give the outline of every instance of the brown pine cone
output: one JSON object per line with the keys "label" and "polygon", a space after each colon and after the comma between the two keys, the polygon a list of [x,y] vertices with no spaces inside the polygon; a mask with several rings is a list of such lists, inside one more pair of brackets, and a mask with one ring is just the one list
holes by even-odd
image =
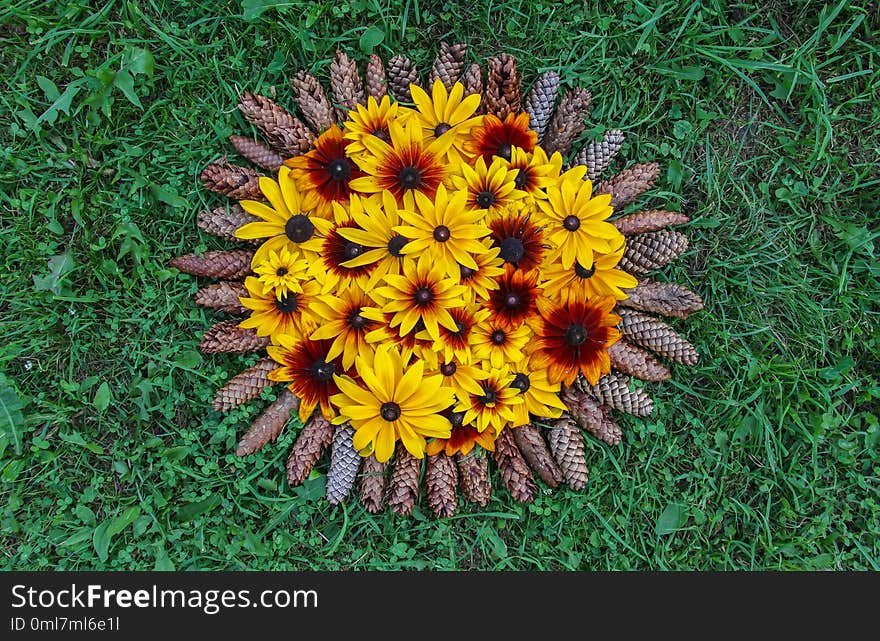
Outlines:
{"label": "brown pine cone", "polygon": [[286,157],[296,156],[308,150],[316,136],[311,130],[296,117],[267,97],[256,94],[245,93],[240,96],[238,108],[246,120],[256,127],[276,151]]}
{"label": "brown pine cone", "polygon": [[516,444],[529,465],[547,485],[553,488],[557,488],[562,480],[562,473],[555,461],[541,433],[541,428],[532,424],[527,424],[512,429],[513,434]]}
{"label": "brown pine cone", "polygon": [[574,420],[569,416],[563,415],[563,417],[555,421],[546,431],[547,438],[551,451],[561,470],[566,483],[574,490],[579,491],[585,487],[588,479],[589,470],[586,462],[584,440]]}
{"label": "brown pine cone", "polygon": [[335,112],[322,86],[314,76],[304,70],[299,70],[292,79],[292,83],[296,101],[303,116],[313,129],[319,133],[330,127],[335,121]]}
{"label": "brown pine cone", "polygon": [[291,449],[286,466],[288,483],[292,486],[298,486],[305,481],[320,458],[323,452],[333,439],[334,431],[333,427],[318,410],[304,425]]}
{"label": "brown pine cone", "polygon": [[563,155],[567,154],[574,140],[586,127],[585,120],[590,111],[592,96],[588,90],[581,88],[574,88],[564,93],[557,110],[546,130],[541,145],[549,155],[558,150]]}
{"label": "brown pine cone", "polygon": [[553,115],[554,110],[560,85],[560,75],[554,71],[546,71],[538,76],[525,99],[523,108],[530,116],[530,128],[538,134],[538,140],[542,139]]}
{"label": "brown pine cone", "polygon": [[[475,94],[482,94],[483,88],[482,70],[479,64],[472,63],[465,71],[462,75],[460,81],[463,85],[464,89],[464,97]],[[482,113],[482,102],[481,104],[476,113]]]}
{"label": "brown pine cone", "polygon": [[699,296],[684,286],[672,283],[658,282],[647,279],[639,279],[638,287],[622,290],[627,294],[628,298],[618,302],[618,306],[649,312],[686,319],[691,312],[703,310],[703,302]]}
{"label": "brown pine cone", "polygon": [[326,480],[326,494],[328,502],[332,505],[338,505],[347,497],[354,485],[361,464],[362,458],[354,448],[352,444],[354,429],[347,423],[337,427],[333,438],[331,454],[331,463]]}
{"label": "brown pine cone", "polygon": [[495,443],[494,459],[500,470],[503,483],[517,503],[532,502],[537,494],[537,488],[528,465],[517,447],[510,429],[505,427],[499,434]]}
{"label": "brown pine cone", "polygon": [[396,55],[389,60],[387,72],[389,86],[394,97],[401,102],[411,102],[412,98],[409,88],[411,84],[419,85],[419,73],[411,61],[405,57],[400,55]]}
{"label": "brown pine cone", "polygon": [[456,81],[458,81],[464,67],[467,48],[466,44],[454,44],[450,45],[445,42],[441,42],[439,52],[433,64],[429,77],[428,84],[432,88],[435,81],[439,78],[449,92]]}
{"label": "brown pine cone", "polygon": [[671,225],[679,225],[689,222],[690,218],[679,212],[673,212],[662,210],[646,210],[626,215],[611,221],[624,236],[632,236],[643,233],[661,230]]}
{"label": "brown pine cone", "polygon": [[212,402],[213,409],[217,411],[227,411],[255,398],[259,397],[265,388],[274,384],[268,377],[268,373],[277,368],[277,364],[272,358],[264,358],[259,360],[252,366],[234,376],[221,388],[217,392]]}
{"label": "brown pine cone", "polygon": [[228,279],[235,280],[242,279],[251,272],[251,261],[255,252],[244,250],[237,250],[233,251],[208,251],[201,255],[192,254],[176,257],[168,262],[168,266],[191,275],[219,279]]}
{"label": "brown pine cone", "polygon": [[616,445],[621,441],[622,433],[619,427],[606,409],[593,398],[577,388],[572,387],[564,390],[560,396],[561,400],[568,406],[571,417],[585,429],[601,440],[611,445]]}
{"label": "brown pine cone", "polygon": [[363,104],[365,101],[363,84],[357,69],[357,64],[341,50],[337,50],[333,61],[330,66],[330,78],[331,88],[335,101],[337,118],[340,123],[349,120],[349,111],[353,110],[358,103]]}
{"label": "brown pine cone", "polygon": [[387,93],[387,79],[384,64],[380,56],[374,53],[371,56],[366,68],[365,79],[365,87],[366,95],[373,97],[378,103]]}
{"label": "brown pine cone", "polygon": [[515,58],[508,53],[502,53],[496,56],[489,57],[487,61],[487,79],[484,93],[485,113],[494,115],[503,121],[511,113],[515,114],[521,111],[521,84]]}
{"label": "brown pine cone", "polygon": [[239,242],[250,242],[235,238],[235,231],[245,224],[258,221],[258,218],[244,211],[238,203],[230,203],[228,208],[225,206],[199,212],[197,226],[204,231],[228,240],[233,240]]}
{"label": "brown pine cone", "polygon": [[611,372],[599,378],[596,385],[592,385],[580,374],[575,384],[580,390],[596,399],[600,403],[608,406],[614,409],[638,416],[647,416],[652,413],[654,405],[650,396],[641,388],[630,389],[629,382],[629,377],[619,372]]}
{"label": "brown pine cone", "polygon": [[380,463],[373,454],[363,460],[358,482],[360,499],[366,510],[373,515],[383,511],[385,504],[385,496],[388,479],[386,473],[387,463]]}
{"label": "brown pine cone", "polygon": [[467,500],[481,507],[486,507],[491,496],[491,483],[489,478],[488,461],[486,457],[477,455],[474,450],[467,455],[455,454],[459,472],[459,482],[462,492]]}
{"label": "brown pine cone", "polygon": [[457,498],[456,489],[458,481],[457,467],[453,459],[441,451],[440,453],[427,457],[425,481],[428,505],[434,515],[440,518],[448,518],[455,514],[457,507]]}
{"label": "brown pine cone", "polygon": [[619,263],[620,268],[632,274],[639,274],[658,269],[666,265],[683,254],[688,246],[688,239],[684,234],[671,230],[658,230],[660,231],[648,232],[631,237],[627,240],[625,252]]}
{"label": "brown pine cone", "polygon": [[208,285],[201,288],[195,293],[195,302],[200,306],[227,313],[240,315],[247,314],[250,310],[241,304],[240,297],[248,297],[249,293],[243,283],[234,281],[221,281],[221,282]]}
{"label": "brown pine cone", "polygon": [[236,454],[240,456],[245,456],[257,451],[270,442],[275,440],[290,420],[292,413],[296,413],[301,400],[289,390],[285,388],[279,393],[278,398],[260,414],[238,443]]}
{"label": "brown pine cone", "polygon": [[236,150],[241,156],[256,165],[272,172],[277,172],[278,168],[283,164],[283,157],[265,145],[261,143],[242,136],[232,135],[229,139]]}
{"label": "brown pine cone", "polygon": [[395,456],[388,490],[387,503],[395,514],[403,516],[408,515],[412,512],[418,497],[421,468],[421,460],[409,453],[402,445],[398,445]]}
{"label": "brown pine cone", "polygon": [[670,371],[647,352],[623,339],[621,339],[608,348],[608,352],[611,362],[611,367],[622,372],[643,380],[656,382],[668,380],[671,376]]}
{"label": "brown pine cone", "polygon": [[237,353],[242,354],[256,352],[265,348],[270,342],[269,338],[258,336],[255,330],[239,327],[239,320],[218,322],[208,329],[198,348],[205,354],[218,353]]}
{"label": "brown pine cone", "polygon": [[584,164],[588,170],[585,178],[595,180],[607,169],[622,147],[625,137],[621,130],[609,130],[604,133],[602,141],[589,143],[575,157],[575,164]]}
{"label": "brown pine cone", "polygon": [[611,206],[616,209],[620,208],[632,202],[643,193],[652,187],[659,174],[659,165],[655,162],[636,164],[609,179],[598,184],[594,189],[594,195],[610,193],[612,195]]}
{"label": "brown pine cone", "polygon": [[238,200],[247,199],[264,200],[263,196],[259,186],[259,174],[252,169],[232,164],[225,159],[219,159],[206,166],[199,176],[205,188],[209,190]]}
{"label": "brown pine cone", "polygon": [[687,365],[695,365],[698,361],[699,357],[695,347],[682,337],[666,323],[647,314],[632,309],[619,309],[615,312],[621,316],[619,327],[628,341],[636,345],[650,350],[665,358]]}

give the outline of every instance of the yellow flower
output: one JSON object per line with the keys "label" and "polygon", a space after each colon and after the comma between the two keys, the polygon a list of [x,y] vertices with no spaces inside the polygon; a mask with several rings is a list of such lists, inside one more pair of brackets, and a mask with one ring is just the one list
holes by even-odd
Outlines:
{"label": "yellow flower", "polygon": [[310,311],[316,319],[318,326],[309,337],[313,340],[325,339],[333,340],[328,355],[329,359],[341,358],[343,368],[347,370],[353,366],[356,356],[370,357],[373,347],[366,339],[366,335],[379,327],[380,323],[364,315],[365,308],[372,306],[374,302],[358,287],[348,287],[341,290],[336,296],[330,295],[319,296],[310,307]]}
{"label": "yellow flower", "polygon": [[494,369],[500,369],[521,361],[524,357],[523,350],[530,339],[531,331],[528,325],[523,324],[515,328],[507,328],[504,323],[491,320],[477,326],[474,331],[472,348],[474,356],[478,361],[485,361]]}
{"label": "yellow flower", "polygon": [[470,393],[459,399],[454,408],[456,412],[464,412],[463,425],[473,425],[480,433],[490,428],[496,434],[516,420],[515,408],[524,403],[518,389],[511,387],[514,377],[506,367],[502,369],[491,369],[487,378],[481,382],[481,392],[477,394]]}
{"label": "yellow flower", "polygon": [[586,268],[577,261],[573,267],[566,269],[558,259],[543,266],[541,273],[543,280],[544,295],[558,303],[564,303],[576,301],[584,301],[597,297],[611,296],[617,300],[624,300],[629,296],[621,290],[637,287],[638,280],[627,272],[616,268],[625,250],[624,240],[621,236],[621,246],[614,251],[607,253],[593,253],[592,267]]}
{"label": "yellow flower", "polygon": [[263,287],[262,293],[266,295],[271,289],[275,291],[277,298],[280,299],[290,292],[297,293],[303,291],[303,282],[307,280],[308,261],[301,258],[299,253],[291,252],[289,246],[282,246],[276,251],[268,251],[264,261],[259,264],[253,266],[253,271],[258,275],[259,281]]}
{"label": "yellow flower", "polygon": [[558,395],[560,388],[560,382],[552,383],[548,380],[546,369],[532,368],[526,358],[511,370],[515,377],[510,385],[518,390],[524,402],[514,408],[515,418],[513,424],[514,428],[530,422],[530,415],[542,418],[558,418],[567,408]]}
{"label": "yellow flower", "polygon": [[[455,322],[455,329],[453,330],[441,325],[439,329],[440,337],[438,341],[433,342],[433,348],[443,360],[442,362],[449,362],[456,359],[463,363],[470,363],[472,360],[471,345],[473,341],[473,332],[476,326],[488,319],[491,312],[487,309],[482,309],[476,305],[454,308],[449,310]],[[423,337],[428,338],[426,331]]]}
{"label": "yellow flower", "polygon": [[349,156],[355,156],[363,153],[367,150],[363,140],[368,137],[375,137],[386,142],[390,140],[389,129],[390,123],[412,111],[399,105],[401,103],[391,101],[388,95],[384,95],[378,103],[373,96],[368,97],[366,107],[360,104],[356,105],[356,109],[349,112],[350,119],[344,123],[344,138],[351,141],[346,149]]}
{"label": "yellow flower", "polygon": [[512,147],[511,159],[508,164],[508,169],[516,171],[514,182],[516,188],[537,199],[547,199],[545,188],[556,183],[560,174],[563,161],[562,155],[555,151],[549,159],[542,147],[536,147],[533,153],[529,153],[518,147]]}
{"label": "yellow flower", "polygon": [[281,336],[290,336],[298,339],[310,331],[314,323],[311,308],[320,289],[319,285],[312,281],[304,282],[300,292],[289,292],[279,297],[270,287],[267,291],[256,277],[248,277],[245,282],[250,297],[240,297],[241,304],[252,311],[249,317],[240,323],[241,328],[256,328],[258,336],[268,336],[276,341]]}
{"label": "yellow flower", "polygon": [[[372,273],[377,269],[377,263],[369,262],[362,264],[357,263],[353,264],[353,260],[363,255],[366,251],[366,247],[345,237],[344,230],[357,228],[357,223],[350,217],[347,209],[338,203],[333,203],[335,224],[326,234],[321,247],[320,260],[312,261],[308,274],[322,284],[321,294],[325,294],[352,286],[359,287],[365,291],[369,289]],[[357,202],[359,197],[352,195],[352,203]]]}
{"label": "yellow flower", "polygon": [[416,117],[422,127],[424,139],[428,141],[446,136],[452,137],[452,143],[444,155],[444,160],[449,164],[457,164],[470,161],[471,157],[464,148],[470,132],[482,122],[482,116],[473,116],[480,104],[480,94],[474,94],[464,97],[464,86],[456,81],[451,91],[447,92],[445,85],[438,79],[433,84],[431,97],[418,86],[413,85],[410,90],[416,109]]}
{"label": "yellow flower", "polygon": [[394,451],[395,444],[399,439],[412,456],[424,458],[426,437],[449,438],[451,430],[451,422],[440,414],[454,403],[453,390],[442,386],[442,377],[437,375],[425,376],[421,360],[408,366],[393,347],[386,345],[378,348],[372,360],[359,356],[355,360],[359,383],[348,376],[333,376],[341,393],[332,396],[331,401],[339,409],[339,416],[332,422],[339,424],[348,421],[355,430],[353,446],[364,454],[373,453],[380,462],[388,461]]}
{"label": "yellow flower", "polygon": [[451,180],[456,189],[466,194],[465,205],[468,211],[492,214],[496,214],[510,204],[525,197],[527,193],[516,188],[515,183],[517,170],[508,168],[508,162],[499,157],[495,157],[487,168],[485,159],[479,157],[473,167],[463,163],[459,167],[460,175],[451,175]]}
{"label": "yellow flower", "polygon": [[268,373],[268,378],[273,381],[290,383],[288,388],[301,399],[298,412],[301,423],[305,423],[318,405],[322,414],[328,420],[332,420],[336,415],[330,402],[330,397],[339,391],[333,377],[342,365],[327,356],[330,345],[329,341],[313,341],[307,338],[297,341],[291,336],[280,336],[280,346],[269,345],[267,349],[268,355],[282,366]]}
{"label": "yellow flower", "polygon": [[504,273],[504,262],[500,256],[500,248],[493,246],[491,239],[484,239],[480,242],[487,248],[487,252],[474,254],[473,258],[477,265],[477,269],[472,269],[463,265],[459,265],[459,283],[467,288],[469,302],[484,301],[488,298],[490,292],[498,287],[497,277]]}
{"label": "yellow flower", "polygon": [[438,366],[437,371],[444,377],[444,386],[450,387],[454,390],[456,397],[460,399],[468,396],[468,394],[482,394],[482,388],[480,382],[489,377],[489,372],[476,366],[464,364],[454,359],[452,359]]}

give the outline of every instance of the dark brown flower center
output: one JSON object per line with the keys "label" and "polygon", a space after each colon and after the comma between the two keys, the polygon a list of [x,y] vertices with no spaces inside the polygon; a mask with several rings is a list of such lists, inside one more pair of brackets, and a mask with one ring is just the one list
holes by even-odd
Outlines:
{"label": "dark brown flower center", "polygon": [[275,307],[281,312],[287,314],[295,312],[298,308],[299,303],[298,298],[295,294],[289,294],[275,300]]}
{"label": "dark brown flower center", "polygon": [[510,387],[517,389],[522,393],[525,393],[530,387],[530,380],[527,374],[521,373],[517,373],[513,381],[510,385]]}
{"label": "dark brown flower center", "polygon": [[478,399],[482,404],[487,405],[496,402],[498,397],[496,389],[483,385],[484,395],[479,397]]}
{"label": "dark brown flower center", "polygon": [[381,128],[371,133],[376,137],[386,142],[390,142],[390,136],[389,132],[387,128]]}
{"label": "dark brown flower center", "polygon": [[574,269],[575,273],[579,278],[584,279],[588,279],[594,275],[596,270],[595,263],[592,267],[588,269],[583,267],[580,263],[576,262]]}
{"label": "dark brown flower center", "polygon": [[444,225],[440,225],[434,229],[433,238],[438,242],[445,242],[449,239],[451,235],[450,231],[448,227]]}
{"label": "dark brown flower center", "polygon": [[401,408],[396,402],[385,402],[380,409],[380,414],[385,421],[392,422],[398,419],[401,414]]}
{"label": "dark brown flower center", "polygon": [[401,235],[395,235],[388,241],[388,250],[391,255],[399,258],[402,257],[401,250],[410,240]]}
{"label": "dark brown flower center", "polygon": [[434,136],[438,138],[452,128],[450,124],[442,122],[435,127],[434,132]]}
{"label": "dark brown flower center", "polygon": [[315,229],[314,225],[307,215],[297,214],[289,218],[285,225],[285,234],[293,243],[303,243],[307,241],[314,235]]}
{"label": "dark brown flower center", "polygon": [[369,320],[360,314],[361,309],[357,309],[351,311],[348,317],[348,323],[350,327],[356,330],[362,330],[369,324]]}
{"label": "dark brown flower center", "polygon": [[521,239],[513,237],[503,238],[500,244],[500,251],[499,255],[505,262],[514,263],[521,261],[525,254],[525,247],[523,242]]}
{"label": "dark brown flower center", "polygon": [[422,287],[415,290],[414,295],[414,299],[417,305],[422,306],[422,307],[426,306],[431,302],[433,297],[431,289],[427,287]]}
{"label": "dark brown flower center", "polygon": [[493,331],[490,337],[491,342],[496,345],[501,345],[505,344],[506,340],[506,333],[502,330],[498,329],[498,330]]}
{"label": "dark brown flower center", "polygon": [[503,302],[504,306],[511,309],[515,309],[520,305],[521,301],[520,295],[514,292],[509,292],[505,297]]}
{"label": "dark brown flower center", "polygon": [[587,339],[587,333],[583,325],[573,323],[565,330],[564,339],[567,344],[572,347],[582,345]]}
{"label": "dark brown flower center", "polygon": [[414,189],[418,187],[421,182],[421,173],[417,167],[413,166],[407,166],[400,170],[398,178],[400,185],[406,189]]}
{"label": "dark brown flower center", "polygon": [[476,270],[460,264],[460,278],[462,281],[466,281],[472,278],[477,272]]}
{"label": "dark brown flower center", "polygon": [[480,208],[486,209],[492,206],[496,202],[496,198],[494,193],[487,190],[483,190],[478,193],[476,197],[476,201]]}
{"label": "dark brown flower center", "polygon": [[581,223],[580,219],[576,216],[570,215],[564,219],[563,224],[564,228],[569,231],[573,232],[580,228]]}
{"label": "dark brown flower center", "polygon": [[310,368],[310,373],[313,379],[322,382],[327,382],[331,380],[335,371],[335,364],[327,362],[323,359],[313,362]]}
{"label": "dark brown flower center", "polygon": [[501,143],[495,154],[509,161],[511,160],[512,150],[512,146],[508,143]]}
{"label": "dark brown flower center", "polygon": [[352,168],[348,159],[344,158],[339,158],[330,162],[327,168],[331,179],[338,181],[346,181],[351,175]]}
{"label": "dark brown flower center", "polygon": [[465,412],[453,412],[449,415],[449,419],[453,427],[457,427],[459,428],[463,426],[463,421],[465,416]]}
{"label": "dark brown flower center", "polygon": [[352,242],[347,242],[343,250],[346,260],[350,260],[355,258],[363,253],[364,249],[362,245]]}
{"label": "dark brown flower center", "polygon": [[440,366],[440,371],[443,376],[450,376],[454,375],[457,369],[456,363],[452,362],[444,364]]}
{"label": "dark brown flower center", "polygon": [[518,169],[517,175],[514,180],[514,184],[517,189],[523,189],[528,183],[529,177],[524,169]]}
{"label": "dark brown flower center", "polygon": [[277,276],[281,277],[285,276],[288,272],[287,268],[282,266],[282,267],[277,268],[276,273]]}

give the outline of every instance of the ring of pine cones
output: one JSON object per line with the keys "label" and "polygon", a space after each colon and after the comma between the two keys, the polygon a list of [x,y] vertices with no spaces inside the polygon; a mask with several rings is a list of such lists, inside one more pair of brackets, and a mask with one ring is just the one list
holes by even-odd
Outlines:
{"label": "ring of pine cones", "polygon": [[[362,457],[352,446],[354,430],[347,424],[333,425],[316,411],[300,430],[287,460],[287,478],[292,485],[303,484],[328,448],[330,461],[326,481],[326,500],[337,505],[355,491],[368,512],[377,513],[388,507],[401,516],[412,512],[423,486],[431,512],[442,518],[456,513],[459,492],[468,501],[484,507],[491,497],[490,456],[506,489],[517,502],[531,502],[538,492],[535,476],[552,489],[564,484],[577,491],[585,487],[588,477],[582,429],[612,446],[622,439],[617,413],[647,416],[653,411],[653,401],[644,389],[630,385],[630,377],[652,382],[667,380],[671,372],[662,361],[693,365],[699,357],[693,346],[657,315],[684,319],[704,306],[699,296],[684,286],[650,279],[647,275],[680,256],[689,247],[685,235],[669,228],[689,221],[684,214],[662,210],[646,210],[610,219],[628,241],[619,267],[638,277],[638,285],[614,309],[623,338],[608,349],[613,369],[592,386],[582,375],[559,395],[569,410],[558,419],[502,429],[491,453],[476,447],[469,455],[437,453],[419,460],[399,444],[391,461],[382,463],[373,456]],[[299,111],[297,116],[263,95],[243,93],[238,106],[244,118],[260,132],[265,143],[241,136],[229,137],[236,152],[259,169],[232,164],[224,158],[210,163],[199,176],[207,189],[231,198],[229,204],[200,213],[197,225],[204,231],[238,243],[237,249],[176,257],[169,265],[185,273],[216,281],[197,290],[195,303],[235,317],[250,313],[239,300],[249,294],[243,282],[251,272],[254,246],[235,238],[235,230],[257,219],[233,201],[260,198],[259,170],[275,173],[286,159],[308,152],[318,135],[372,95],[377,101],[388,93],[405,102],[410,100],[410,84],[420,84],[421,76],[409,58],[398,55],[385,62],[373,53],[361,78],[355,63],[339,50],[329,70],[331,91],[328,95],[314,76],[301,70],[291,79]],[[428,75],[428,86],[438,79],[449,89],[458,81],[465,86],[465,95],[481,93],[481,111],[502,118],[525,110],[531,128],[548,154],[557,151],[588,169],[586,177],[594,181],[594,194],[612,194],[611,206],[620,209],[651,188],[660,171],[656,163],[636,164],[608,179],[596,183],[621,148],[625,137],[620,130],[607,130],[602,139],[572,154],[571,145],[583,131],[591,105],[591,92],[579,87],[560,92],[560,77],[552,70],[537,76],[524,98],[515,59],[506,53],[488,58],[485,67],[466,63],[466,45],[443,43]],[[275,440],[286,426],[297,426],[298,397],[281,386],[276,400],[266,407],[241,438],[236,454],[246,457]],[[278,365],[270,358],[263,358],[230,379],[217,393],[211,406],[221,413],[260,397],[267,386],[275,385],[267,376]],[[246,354],[265,351],[270,341],[232,320],[221,320],[206,331],[200,349],[206,353]]]}

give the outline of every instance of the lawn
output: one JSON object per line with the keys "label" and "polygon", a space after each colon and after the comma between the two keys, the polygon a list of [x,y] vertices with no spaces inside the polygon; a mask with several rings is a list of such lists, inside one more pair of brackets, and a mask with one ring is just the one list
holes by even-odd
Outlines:
{"label": "lawn", "polygon": [[[0,508],[3,567],[10,569],[356,569],[679,570],[880,569],[880,338],[878,334],[880,159],[880,16],[872,2],[642,3],[437,2],[404,2],[390,10],[368,0],[313,3],[274,0],[66,3],[12,0],[0,6],[0,249]],[[249,130],[235,107],[240,91],[264,93],[291,105],[291,73],[305,67],[324,77],[337,46],[363,64],[372,49],[386,58],[404,51],[426,71],[441,40],[470,43],[470,62],[503,50],[517,55],[526,87],[540,70],[556,69],[566,85],[591,88],[595,106],[582,140],[596,140],[605,128],[625,129],[628,139],[616,166],[657,160],[663,168],[657,186],[630,208],[661,207],[686,212],[691,249],[660,277],[685,284],[702,294],[707,308],[678,326],[702,353],[697,368],[675,367],[672,382],[648,385],[657,405],[650,419],[624,418],[624,442],[613,448],[587,437],[591,477],[584,492],[543,489],[533,505],[514,504],[496,479],[494,498],[483,512],[467,506],[449,520],[435,520],[424,505],[412,518],[367,514],[356,500],[332,509],[323,499],[323,472],[295,490],[285,483],[284,464],[295,430],[251,458],[235,457],[235,443],[261,402],[221,415],[209,409],[214,390],[256,357],[199,355],[200,334],[216,317],[191,303],[198,282],[165,266],[174,255],[229,246],[197,230],[196,215],[223,200],[201,188],[197,175],[210,160],[233,151],[227,136]]]}

